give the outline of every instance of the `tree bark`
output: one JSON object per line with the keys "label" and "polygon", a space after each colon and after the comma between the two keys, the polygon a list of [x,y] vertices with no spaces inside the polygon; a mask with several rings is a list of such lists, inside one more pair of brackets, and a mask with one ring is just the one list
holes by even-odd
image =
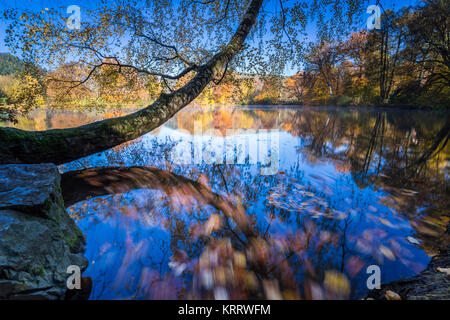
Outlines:
{"label": "tree bark", "polygon": [[152,167],[135,166],[133,167],[123,167],[93,168],[68,172],[61,175],[61,186],[65,207],[68,207],[87,198],[101,196],[111,194],[124,193],[135,189],[144,188],[163,190],[168,195],[174,194],[189,198],[193,198],[203,204],[208,204],[220,211],[228,218],[235,222],[237,229],[245,235],[248,239],[257,236],[247,219],[244,207],[238,206],[231,201],[211,191],[211,189],[198,182],[179,175]]}
{"label": "tree bark", "polygon": [[127,141],[135,139],[149,132],[163,124],[184,107],[195,99],[212,80],[219,76],[224,68],[240,50],[244,42],[255,22],[262,4],[263,0],[252,0],[237,30],[228,44],[207,63],[199,67],[197,74],[183,87],[169,94],[163,94],[151,105],[139,111],[129,115],[100,121],[76,128],[41,131],[28,131],[12,128],[0,128],[0,163],[34,163],[51,162],[57,164],[69,162],[111,148]]}
{"label": "tree bark", "polygon": [[[133,190],[143,188],[163,190],[168,196],[175,191],[184,196],[194,198],[204,204],[210,204],[215,207],[223,201],[219,195],[212,192],[209,188],[198,182],[176,174],[153,167],[135,166],[132,167],[121,167],[91,168],[68,172],[61,175],[61,187],[64,200],[64,206],[67,208],[80,201],[93,197],[129,192]],[[222,210],[220,205],[217,209]]]}

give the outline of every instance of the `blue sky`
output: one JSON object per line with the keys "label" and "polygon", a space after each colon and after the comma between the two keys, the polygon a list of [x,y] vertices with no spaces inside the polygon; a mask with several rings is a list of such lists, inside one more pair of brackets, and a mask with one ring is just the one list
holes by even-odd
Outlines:
{"label": "blue sky", "polygon": [[[100,4],[100,0],[0,0],[0,11],[10,8],[14,8],[40,11],[46,8],[61,8],[62,12],[65,13],[65,8],[71,5],[77,5],[81,7],[81,10],[88,7],[92,8]],[[413,5],[413,6],[418,4],[420,0],[381,0],[380,3],[385,10],[390,9],[397,10],[405,6]],[[4,42],[6,26],[4,21],[0,21],[0,52],[7,52],[9,51]],[[273,12],[280,12],[279,2],[278,0],[266,0],[265,10]],[[312,24],[307,27],[308,36],[309,40],[313,40],[315,37],[316,29]],[[367,28],[365,22],[360,26],[358,26],[361,30]],[[286,70],[286,74],[288,75],[296,72],[293,70]],[[376,4],[378,0],[370,0],[368,4]],[[370,15],[364,11],[360,13],[368,18]]]}

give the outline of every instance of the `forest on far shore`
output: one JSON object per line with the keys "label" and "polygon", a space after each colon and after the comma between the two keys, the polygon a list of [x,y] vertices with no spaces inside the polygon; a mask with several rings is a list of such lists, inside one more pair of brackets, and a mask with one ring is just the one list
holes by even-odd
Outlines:
{"label": "forest on far shore", "polygon": [[[365,30],[351,33],[346,39],[332,41],[324,39],[310,44],[306,54],[301,58],[304,68],[291,77],[269,74],[246,74],[230,69],[218,83],[210,84],[193,103],[200,105],[234,104],[275,104],[355,106],[391,106],[446,108],[450,105],[450,49],[448,43],[450,24],[450,6],[445,6],[445,1],[430,1],[419,7],[405,7],[395,12],[388,10],[382,14],[381,29]],[[0,120],[15,120],[18,115],[23,114],[36,107],[44,107],[81,110],[111,107],[142,107],[155,100],[161,92],[169,92],[181,87],[190,80],[190,75],[171,81],[167,81],[156,76],[142,74],[133,69],[116,72],[115,61],[108,61],[110,65],[97,72],[90,81],[69,90],[53,79],[58,78],[70,82],[84,72],[83,67],[75,63],[62,65],[55,70],[50,70],[25,62],[7,52],[0,55]]]}

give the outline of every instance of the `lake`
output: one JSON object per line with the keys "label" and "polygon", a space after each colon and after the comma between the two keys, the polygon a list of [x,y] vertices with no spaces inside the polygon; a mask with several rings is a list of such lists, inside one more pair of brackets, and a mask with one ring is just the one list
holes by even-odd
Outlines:
{"label": "lake", "polygon": [[[93,279],[92,299],[193,299],[197,298],[226,299],[275,298],[346,298],[359,299],[367,293],[368,266],[379,266],[382,283],[418,274],[449,240],[444,233],[449,221],[449,176],[448,113],[431,111],[363,108],[261,107],[185,108],[163,126],[140,138],[107,151],[59,166],[68,209],[86,236],[86,256],[91,263],[84,275]],[[38,110],[20,120],[16,127],[31,130],[71,127],[132,111],[119,111],[103,113]]]}

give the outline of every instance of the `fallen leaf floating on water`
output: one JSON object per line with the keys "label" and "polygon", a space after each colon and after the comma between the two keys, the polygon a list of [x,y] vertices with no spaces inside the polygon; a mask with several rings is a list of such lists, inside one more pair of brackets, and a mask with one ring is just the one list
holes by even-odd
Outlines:
{"label": "fallen leaf floating on water", "polygon": [[444,218],[443,220],[442,218],[440,219],[428,216],[424,216],[426,217],[423,217],[423,221],[429,225],[434,226],[439,228],[443,228],[445,229],[447,225],[447,223]]}
{"label": "fallen leaf floating on water", "polygon": [[348,259],[348,260],[345,267],[347,272],[350,277],[353,277],[357,275],[365,265],[365,261],[357,256],[353,256]]}
{"label": "fallen leaf floating on water", "polygon": [[241,252],[235,252],[234,255],[234,262],[237,267],[241,268],[245,268],[246,264],[246,259],[245,254],[244,254]]}
{"label": "fallen leaf floating on water", "polygon": [[420,241],[413,237],[409,236],[408,235],[407,240],[411,243],[416,245],[420,245]]}
{"label": "fallen leaf floating on water", "polygon": [[350,293],[350,283],[346,276],[340,273],[333,270],[329,270],[325,272],[324,281],[324,288],[326,289],[327,293],[333,295],[329,298],[335,298],[344,299],[348,297]]}
{"label": "fallen leaf floating on water", "polygon": [[379,248],[380,252],[388,259],[392,261],[396,260],[395,259],[395,256],[393,252],[388,248],[382,245],[380,245]]}
{"label": "fallen leaf floating on water", "polygon": [[388,300],[402,300],[400,296],[396,293],[390,290],[387,290],[385,294],[385,298]]}
{"label": "fallen leaf floating on water", "polygon": [[441,234],[437,231],[427,226],[426,227],[424,221],[411,221],[411,225],[417,232],[417,233],[433,237],[439,237],[440,235]]}
{"label": "fallen leaf floating on water", "polygon": [[379,220],[382,224],[391,228],[395,228],[395,226],[389,221],[385,219],[381,218],[379,218]]}
{"label": "fallen leaf floating on water", "polygon": [[184,263],[180,263],[171,261],[171,262],[168,263],[169,267],[174,270],[174,272],[176,276],[180,276],[186,268],[188,266]]}
{"label": "fallen leaf floating on water", "polygon": [[400,189],[399,192],[404,195],[407,196],[413,196],[417,194],[418,192],[413,190],[407,189]]}
{"label": "fallen leaf floating on water", "polygon": [[437,271],[444,273],[447,273],[445,274],[450,275],[450,268],[445,268],[439,267],[438,266]]}
{"label": "fallen leaf floating on water", "polygon": [[300,296],[297,292],[290,290],[286,290],[283,292],[283,296],[285,300],[300,300],[301,297]]}

